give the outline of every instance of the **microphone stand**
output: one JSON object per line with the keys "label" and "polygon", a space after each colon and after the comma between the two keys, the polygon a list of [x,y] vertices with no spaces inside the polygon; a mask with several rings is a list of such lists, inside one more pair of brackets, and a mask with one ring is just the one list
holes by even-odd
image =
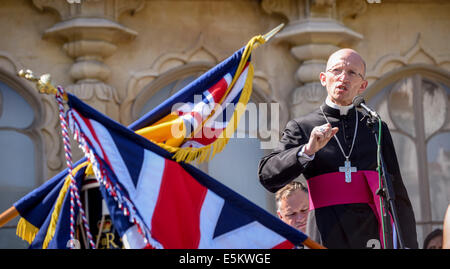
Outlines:
{"label": "microphone stand", "polygon": [[376,117],[365,112],[364,113],[368,116],[367,125],[372,131],[374,133],[377,143],[380,143],[379,152],[378,151],[381,167],[380,175],[382,179],[382,186],[377,190],[377,194],[383,198],[383,224],[385,228],[384,234],[385,238],[385,248],[393,248],[392,235],[392,231],[390,217],[388,213],[389,211],[393,219],[397,235],[400,250],[401,249],[405,249],[404,245],[403,236],[402,232],[399,226],[399,222],[396,205],[395,199],[395,195],[390,174],[386,172],[386,167],[383,156],[382,151],[381,143],[378,131],[381,120],[380,116]]}

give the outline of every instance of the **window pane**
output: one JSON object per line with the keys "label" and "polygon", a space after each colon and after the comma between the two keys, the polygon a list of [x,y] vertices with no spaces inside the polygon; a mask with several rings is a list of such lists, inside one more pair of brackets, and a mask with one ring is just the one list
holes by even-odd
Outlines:
{"label": "window pane", "polygon": [[157,92],[148,100],[141,110],[139,117],[140,117],[151,111],[153,109],[170,97],[170,93],[172,88],[173,88],[176,83],[176,81],[174,81]]}
{"label": "window pane", "polygon": [[432,220],[443,220],[447,208],[450,203],[450,133],[444,133],[434,136],[429,142],[427,146],[428,166],[428,173],[429,177],[430,191],[432,214]]}
{"label": "window pane", "polygon": [[386,97],[392,89],[395,83],[393,83],[384,88],[369,100],[368,99],[368,103],[369,107],[373,107],[377,112],[380,116],[383,121],[387,124],[390,130],[394,130],[397,128],[396,127],[392,122],[389,112],[388,101]]}
{"label": "window pane", "polygon": [[0,175],[0,182],[2,189],[5,187],[27,187],[34,186],[35,182],[35,154],[34,145],[31,139],[26,135],[13,131],[0,130],[0,171],[2,171]]}
{"label": "window pane", "polygon": [[[33,141],[27,136],[18,132],[0,129],[0,192],[0,213],[12,206],[12,204],[37,187],[37,183],[35,173],[35,150]],[[25,248],[28,244],[15,235],[15,225],[17,225],[18,217],[14,220],[9,222],[6,227],[0,229],[0,248]]]}
{"label": "window pane", "polygon": [[4,83],[0,82],[0,93],[2,101],[1,102],[0,127],[5,127],[24,128],[28,127],[32,123],[34,118],[34,114],[33,110],[29,104],[16,92],[10,88]]}
{"label": "window pane", "polygon": [[410,200],[412,204],[416,220],[422,220],[421,213],[419,183],[418,177],[417,162],[417,156],[416,147],[413,141],[404,135],[400,134],[396,132],[391,132],[392,137],[394,145],[396,151],[403,180],[405,186],[407,190]]}
{"label": "window pane", "polygon": [[395,130],[396,128],[394,127],[396,127],[391,120],[389,114],[389,110],[388,103],[386,99],[382,100],[377,108],[377,111],[381,118],[388,126],[390,130]]}
{"label": "window pane", "polygon": [[171,92],[171,96],[172,95],[180,90],[196,79],[199,75],[191,75],[187,77],[179,80],[178,79],[177,83]]}
{"label": "window pane", "polygon": [[441,88],[445,89],[446,95],[445,99],[447,100],[447,118],[446,116],[447,121],[446,121],[444,129],[450,131],[450,106],[449,108],[450,100],[450,87],[447,85],[442,84],[444,83],[439,83],[440,87],[443,87]]}
{"label": "window pane", "polygon": [[445,123],[447,111],[447,95],[445,91],[437,84],[429,80],[425,79],[422,82],[422,89],[423,97],[422,101],[424,113],[424,118],[425,134],[427,138],[442,127]]}
{"label": "window pane", "polygon": [[415,127],[414,118],[413,95],[413,78],[409,77],[399,82],[396,86],[391,93],[389,97],[389,107],[392,115],[392,119],[399,128],[403,131],[415,137],[416,132]]}
{"label": "window pane", "polygon": [[[450,106],[450,88],[441,82],[424,77],[420,74],[416,74],[389,85],[376,94],[369,102],[375,108],[390,127],[398,157],[400,168],[414,211],[416,219],[419,223],[417,229],[419,244],[423,244],[423,227],[429,228],[431,221],[442,221],[444,215],[450,200]],[[427,168],[428,173],[425,178],[420,178],[421,185],[428,181],[430,189],[430,201],[420,197],[420,188],[418,174],[418,165],[428,161]],[[423,215],[428,215],[421,211],[422,206],[431,208],[431,219],[423,219]],[[426,136],[424,140],[413,140],[400,133],[406,133],[416,138],[417,134]],[[417,152],[417,146],[426,146],[426,155],[422,152]],[[423,111],[423,121],[417,122],[420,118],[419,111]],[[398,130],[393,130],[391,122],[395,124]],[[419,131],[415,128],[424,128]],[[418,104],[423,107],[413,106]]]}
{"label": "window pane", "polygon": [[199,76],[196,74],[194,75],[189,75],[183,78],[177,79],[171,82],[156,92],[146,103],[142,108],[139,117],[144,115],[162,103],[167,99],[187,85],[197,78]]}

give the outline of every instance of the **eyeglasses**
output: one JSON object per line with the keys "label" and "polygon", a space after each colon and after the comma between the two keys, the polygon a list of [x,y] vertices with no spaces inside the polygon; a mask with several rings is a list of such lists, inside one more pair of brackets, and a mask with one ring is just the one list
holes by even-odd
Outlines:
{"label": "eyeglasses", "polygon": [[331,73],[335,76],[337,77],[341,75],[344,72],[346,72],[348,76],[352,79],[354,79],[359,76],[363,79],[365,78],[360,74],[362,73],[358,73],[352,70],[345,71],[344,69],[340,68],[333,68],[326,71]]}

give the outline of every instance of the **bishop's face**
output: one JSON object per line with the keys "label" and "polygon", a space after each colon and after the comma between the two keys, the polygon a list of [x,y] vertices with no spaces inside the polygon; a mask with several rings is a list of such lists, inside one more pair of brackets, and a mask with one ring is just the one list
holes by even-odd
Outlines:
{"label": "bishop's face", "polygon": [[326,87],[329,98],[330,97],[331,101],[341,106],[346,106],[351,104],[354,97],[362,93],[367,86],[368,82],[363,77],[365,67],[362,58],[357,53],[351,50],[342,50],[331,55],[328,61],[326,72],[320,73],[320,80],[322,85]]}

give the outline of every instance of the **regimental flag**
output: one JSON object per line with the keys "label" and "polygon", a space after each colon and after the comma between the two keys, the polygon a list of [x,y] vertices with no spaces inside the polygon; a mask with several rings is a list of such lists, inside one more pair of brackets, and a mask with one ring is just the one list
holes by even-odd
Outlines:
{"label": "regimental flag", "polygon": [[252,91],[253,67],[250,61],[251,52],[254,47],[265,42],[263,36],[256,36],[250,40],[247,45],[185,87],[173,96],[151,111],[131,126],[136,132],[174,154],[174,158],[178,161],[190,162],[194,160],[201,162],[209,159],[222,150],[237,127],[241,116],[244,112]]}
{"label": "regimental flag", "polygon": [[105,200],[115,226],[126,247],[133,248],[171,248],[183,249],[206,248],[235,249],[240,248],[291,248],[295,245],[301,245],[307,237],[302,233],[288,225],[191,165],[172,161],[172,154],[139,135],[115,122],[96,111],[69,93],[68,112],[69,123],[86,156],[87,156],[100,183],[100,190]]}

